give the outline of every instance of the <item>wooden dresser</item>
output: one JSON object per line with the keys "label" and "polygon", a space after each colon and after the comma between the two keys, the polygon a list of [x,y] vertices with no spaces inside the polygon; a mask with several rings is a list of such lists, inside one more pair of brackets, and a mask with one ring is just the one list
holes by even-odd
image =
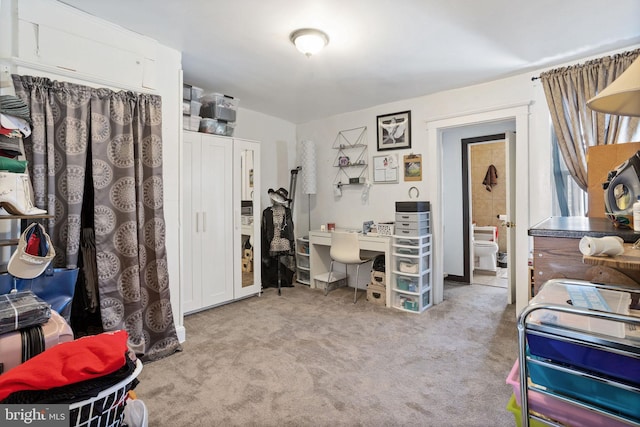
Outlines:
{"label": "wooden dresser", "polygon": [[605,218],[575,217],[550,217],[529,229],[528,234],[533,237],[533,296],[537,293],[540,288],[547,280],[557,278],[568,278],[593,281],[601,283],[627,285],[640,284],[640,270],[610,267],[603,265],[586,264],[583,260],[583,256],[579,249],[579,243],[582,236],[600,237],[616,235],[623,238],[626,243],[634,243],[640,236],[631,230],[623,230],[615,228],[611,222]]}

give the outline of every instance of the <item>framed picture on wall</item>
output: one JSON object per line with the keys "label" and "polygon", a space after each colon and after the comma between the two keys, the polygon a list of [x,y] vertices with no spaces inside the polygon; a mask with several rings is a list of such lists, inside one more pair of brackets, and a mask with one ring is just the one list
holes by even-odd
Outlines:
{"label": "framed picture on wall", "polygon": [[378,151],[398,149],[411,148],[411,111],[409,111],[377,116],[377,144]]}
{"label": "framed picture on wall", "polygon": [[412,154],[404,156],[404,181],[422,181],[422,155],[418,154]]}

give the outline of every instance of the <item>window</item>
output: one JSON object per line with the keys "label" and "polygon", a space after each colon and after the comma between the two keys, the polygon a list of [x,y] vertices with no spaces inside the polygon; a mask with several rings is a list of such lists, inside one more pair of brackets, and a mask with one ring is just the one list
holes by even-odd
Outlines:
{"label": "window", "polygon": [[588,194],[578,186],[568,170],[558,146],[558,141],[555,133],[552,128],[552,153],[553,175],[552,190],[554,194],[553,201],[552,212],[554,216],[586,216],[588,204]]}

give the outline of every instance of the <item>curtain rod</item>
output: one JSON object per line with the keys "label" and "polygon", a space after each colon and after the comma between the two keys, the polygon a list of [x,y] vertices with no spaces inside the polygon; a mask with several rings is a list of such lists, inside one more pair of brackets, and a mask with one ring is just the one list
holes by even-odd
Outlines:
{"label": "curtain rod", "polygon": [[534,81],[540,79],[540,76],[533,76],[535,77],[531,77],[531,81]]}

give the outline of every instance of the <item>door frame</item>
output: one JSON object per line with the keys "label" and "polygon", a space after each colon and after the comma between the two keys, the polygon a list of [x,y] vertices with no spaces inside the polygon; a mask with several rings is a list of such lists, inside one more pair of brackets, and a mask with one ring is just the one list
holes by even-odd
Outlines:
{"label": "door frame", "polygon": [[514,256],[516,261],[515,272],[511,280],[515,281],[515,298],[508,296],[509,304],[515,299],[517,313],[528,305],[529,297],[528,259],[529,247],[528,225],[529,221],[529,164],[528,160],[529,134],[529,102],[501,107],[497,107],[437,118],[427,120],[427,137],[429,141],[427,159],[425,163],[426,172],[425,176],[433,189],[428,193],[432,201],[433,241],[434,260],[433,265],[434,304],[442,302],[443,298],[444,267],[443,256],[437,256],[444,253],[443,241],[444,227],[443,218],[445,214],[442,203],[443,198],[442,157],[443,134],[447,129],[476,124],[507,120],[516,120],[517,152],[515,170],[517,170],[516,187],[512,192],[518,209],[512,221],[521,226],[514,228],[516,242]]}
{"label": "door frame", "polygon": [[[472,283],[472,267],[473,261],[471,257],[472,236],[470,230],[471,192],[469,187],[470,179],[469,153],[470,145],[480,143],[485,143],[504,140],[507,144],[506,133],[495,134],[461,139],[462,149],[462,189],[463,211],[463,261],[464,265],[463,272],[463,276],[459,279],[465,283]],[[511,196],[507,193],[507,202]]]}

